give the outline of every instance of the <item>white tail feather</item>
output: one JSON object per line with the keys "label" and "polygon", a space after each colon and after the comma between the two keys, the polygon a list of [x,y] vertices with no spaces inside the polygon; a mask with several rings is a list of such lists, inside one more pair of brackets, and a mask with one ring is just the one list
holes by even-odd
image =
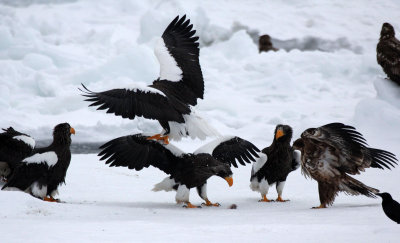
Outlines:
{"label": "white tail feather", "polygon": [[155,184],[153,189],[151,190],[154,191],[162,191],[162,190],[166,191],[170,191],[174,190],[173,188],[176,184],[175,180],[170,178],[171,177],[166,177],[164,180],[157,184]]}
{"label": "white tail feather", "polygon": [[221,136],[219,133],[200,116],[196,114],[196,113],[193,109],[190,114],[184,116],[185,123],[169,122],[170,129],[169,138],[173,140],[179,141],[183,137],[189,136],[193,139],[198,138],[204,140],[210,136]]}

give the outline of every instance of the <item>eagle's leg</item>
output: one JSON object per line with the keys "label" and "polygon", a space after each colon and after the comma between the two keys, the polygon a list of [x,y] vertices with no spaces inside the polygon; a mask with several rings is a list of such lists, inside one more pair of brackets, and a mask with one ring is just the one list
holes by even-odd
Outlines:
{"label": "eagle's leg", "polygon": [[155,140],[160,141],[161,139],[164,143],[165,144],[169,144],[169,137],[166,135],[164,136],[160,134],[156,134],[156,135],[151,136],[146,139],[149,140]]}
{"label": "eagle's leg", "polygon": [[286,202],[290,200],[283,200],[281,196],[282,196],[283,189],[284,187],[285,181],[280,181],[282,182],[277,182],[276,185],[276,189],[278,193],[278,198],[275,200],[278,202]]}
{"label": "eagle's leg", "polygon": [[184,207],[189,208],[201,208],[200,206],[196,206],[190,203],[189,198],[190,193],[190,189],[185,185],[180,184],[177,189],[176,192],[176,198],[175,198],[177,203],[183,203],[185,204]]}
{"label": "eagle's leg", "polygon": [[266,195],[264,195],[266,194],[262,195],[262,199],[258,201],[261,202],[273,202],[273,200],[271,200],[267,199]]}
{"label": "eagle's leg", "polygon": [[212,203],[208,200],[207,193],[207,182],[206,182],[202,185],[197,187],[197,191],[199,196],[204,200],[205,200],[205,203],[202,203],[202,205],[207,206],[215,206],[217,207],[221,205],[218,203]]}

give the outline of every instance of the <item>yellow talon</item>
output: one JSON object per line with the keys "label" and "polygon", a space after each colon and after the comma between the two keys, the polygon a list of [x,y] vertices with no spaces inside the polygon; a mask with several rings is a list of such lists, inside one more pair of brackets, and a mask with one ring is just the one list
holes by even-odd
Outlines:
{"label": "yellow talon", "polygon": [[312,207],[312,209],[319,209],[326,208],[326,205],[321,204],[320,206],[316,207]]}
{"label": "yellow talon", "polygon": [[201,204],[207,206],[213,206],[218,207],[221,205],[218,203],[213,203],[215,204],[211,203],[208,199],[205,199],[206,203]]}
{"label": "yellow talon", "polygon": [[263,197],[260,201],[259,199],[259,202],[271,202],[274,200],[271,200],[267,199],[266,195],[263,195]]}
{"label": "yellow talon", "polygon": [[284,200],[281,198],[282,197],[278,195],[278,199],[277,197],[276,201],[281,202],[286,202],[290,200]]}

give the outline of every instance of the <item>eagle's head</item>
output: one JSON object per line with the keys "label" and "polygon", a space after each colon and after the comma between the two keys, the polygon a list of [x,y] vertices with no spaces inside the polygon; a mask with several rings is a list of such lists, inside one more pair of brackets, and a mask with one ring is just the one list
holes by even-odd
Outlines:
{"label": "eagle's head", "polygon": [[293,144],[293,148],[296,150],[303,151],[303,149],[305,145],[304,146],[304,141],[300,138],[296,140]]}
{"label": "eagle's head", "polygon": [[390,38],[395,36],[395,32],[393,27],[392,25],[388,23],[384,23],[382,26],[382,28],[380,34],[380,38],[383,39]]}
{"label": "eagle's head", "polygon": [[286,125],[278,124],[275,129],[275,133],[274,140],[278,142],[290,142],[290,141],[292,137],[293,131],[291,127],[287,125]]}
{"label": "eagle's head", "polygon": [[321,135],[319,130],[316,128],[308,128],[310,129],[306,129],[301,135],[302,138],[314,137],[319,136]]}
{"label": "eagle's head", "polygon": [[70,144],[71,142],[71,134],[75,134],[75,129],[70,126],[70,124],[66,123],[63,123],[56,125],[53,131],[53,138],[54,142],[64,144]]}

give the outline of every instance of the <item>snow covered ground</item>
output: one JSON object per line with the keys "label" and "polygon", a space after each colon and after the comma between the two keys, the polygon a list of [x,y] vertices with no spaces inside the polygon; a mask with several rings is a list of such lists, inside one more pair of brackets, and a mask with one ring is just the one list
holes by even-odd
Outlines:
{"label": "snow covered ground", "polygon": [[[397,0],[368,2],[362,1],[310,1],[294,0],[285,2],[279,1],[142,1],[2,0],[0,7],[0,127],[12,126],[39,139],[49,139],[53,125],[67,121],[76,129],[75,142],[101,142],[120,136],[143,131],[156,132],[161,129],[156,122],[140,119],[129,121],[87,107],[77,88],[83,83],[95,91],[128,86],[134,82],[149,84],[158,77],[159,67],[153,52],[154,40],[176,15],[188,14],[200,36],[201,48],[200,58],[206,86],[205,99],[198,102],[197,110],[223,134],[237,135],[249,140],[260,148],[270,145],[275,124],[282,123],[293,126],[295,139],[304,129],[338,121],[355,126],[366,138],[371,146],[388,150],[400,157],[400,89],[384,79],[384,73],[377,63],[375,50],[382,22],[391,22],[399,33],[400,5]],[[67,176],[67,185],[61,188],[60,197],[66,204],[45,203],[19,192],[0,192],[0,237],[8,242],[33,241],[172,241],[176,242],[199,241],[262,241],[271,240],[319,242],[377,242],[396,242],[400,235],[399,227],[386,218],[380,207],[380,200],[340,195],[332,208],[316,211],[308,209],[319,204],[316,181],[305,180],[297,170],[290,176],[283,194],[291,202],[264,204],[256,202],[260,196],[248,189],[250,166],[234,170],[234,186],[229,189],[225,181],[215,178],[209,180],[209,197],[222,204],[221,208],[183,209],[174,204],[174,193],[153,193],[151,187],[165,177],[163,173],[153,168],[137,172],[121,168],[109,168],[99,162],[95,155],[74,155]],[[391,171],[369,170],[357,178],[369,185],[392,193],[393,197],[400,200],[398,188],[400,168]],[[257,34],[270,34],[283,50],[259,54],[254,40]],[[176,145],[189,152],[201,145],[202,141],[183,140]],[[198,205],[201,201],[193,190],[191,200]],[[226,209],[232,203],[239,205],[237,210]]]}

